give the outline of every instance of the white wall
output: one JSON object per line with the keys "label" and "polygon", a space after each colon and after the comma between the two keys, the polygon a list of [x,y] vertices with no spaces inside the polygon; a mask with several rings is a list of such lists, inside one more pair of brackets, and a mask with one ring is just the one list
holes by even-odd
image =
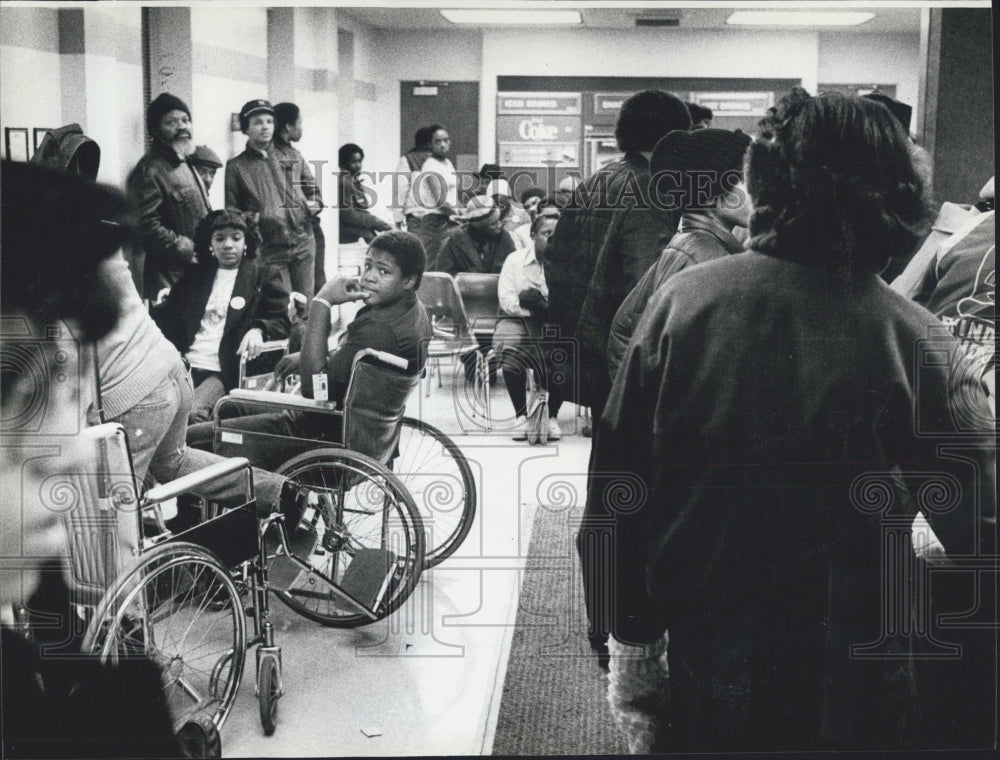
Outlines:
{"label": "white wall", "polygon": [[867,35],[830,32],[819,34],[819,68],[818,81],[831,84],[863,83],[896,84],[896,99],[914,107],[910,128],[913,132],[919,123],[918,108],[919,58],[919,35],[899,34]]}
{"label": "white wall", "polygon": [[[0,10],[0,74],[2,78],[2,92],[0,96],[0,127],[25,127],[29,129],[29,152],[33,152],[33,127],[57,127],[64,124],[60,99],[61,85],[57,11],[49,9],[20,9],[4,5]],[[0,148],[6,158],[6,147],[0,139]],[[49,97],[39,97],[39,93],[47,93]]]}
{"label": "white wall", "polygon": [[122,7],[107,5],[88,8],[84,15],[86,84],[86,133],[101,145],[101,163],[98,177],[100,181],[122,185],[129,172],[145,151],[141,35],[141,11],[139,7]]}

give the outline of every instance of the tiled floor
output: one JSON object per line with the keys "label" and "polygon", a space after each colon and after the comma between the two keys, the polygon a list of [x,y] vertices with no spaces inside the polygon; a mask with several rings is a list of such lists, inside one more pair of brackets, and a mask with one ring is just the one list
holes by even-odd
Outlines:
{"label": "tiled floor", "polygon": [[[284,696],[280,700],[277,732],[269,738],[262,734],[254,692],[252,655],[233,711],[222,733],[225,757],[489,754],[516,611],[521,577],[535,509],[558,474],[574,483],[572,498],[580,499],[591,440],[576,433],[575,406],[566,405],[559,418],[566,435],[560,442],[540,447],[514,442],[510,433],[499,428],[486,435],[463,412],[465,403],[460,393],[456,402],[447,368],[443,388],[434,387],[429,399],[421,393],[413,395],[409,412],[443,429],[460,445],[472,465],[479,488],[479,509],[472,532],[456,555],[425,574],[410,601],[388,620],[353,630],[326,629],[297,616],[275,600],[271,609],[283,655]],[[509,415],[509,402],[502,387],[493,392],[494,417]]]}

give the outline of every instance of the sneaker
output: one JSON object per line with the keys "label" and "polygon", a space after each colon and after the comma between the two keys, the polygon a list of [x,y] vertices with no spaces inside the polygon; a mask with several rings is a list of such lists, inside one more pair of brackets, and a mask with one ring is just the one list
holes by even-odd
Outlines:
{"label": "sneaker", "polygon": [[511,429],[514,433],[513,441],[527,441],[527,435],[526,431],[527,423],[527,418],[523,414],[516,417],[515,425]]}
{"label": "sneaker", "polygon": [[559,440],[561,437],[561,430],[556,419],[550,417],[548,420],[548,440]]}

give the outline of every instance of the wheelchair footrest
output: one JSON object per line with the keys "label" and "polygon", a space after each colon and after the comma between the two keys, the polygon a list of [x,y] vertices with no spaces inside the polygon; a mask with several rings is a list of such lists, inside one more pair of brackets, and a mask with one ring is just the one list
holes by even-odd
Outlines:
{"label": "wheelchair footrest", "polygon": [[356,553],[345,570],[339,585],[343,590],[370,610],[375,611],[384,597],[388,589],[396,568],[397,557],[393,552],[383,549],[363,548]]}

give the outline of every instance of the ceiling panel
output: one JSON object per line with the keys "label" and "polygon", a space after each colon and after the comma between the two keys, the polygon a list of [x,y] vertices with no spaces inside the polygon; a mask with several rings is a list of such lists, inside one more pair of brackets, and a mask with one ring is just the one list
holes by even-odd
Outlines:
{"label": "ceiling panel", "polygon": [[[658,29],[665,35],[676,29],[723,29],[737,32],[748,29],[760,30],[767,27],[733,27],[725,23],[734,8],[657,8],[634,3],[623,3],[621,7],[607,8],[589,8],[581,6],[584,28],[634,28],[636,17],[667,16],[679,16],[680,26]],[[495,28],[451,23],[440,14],[438,7],[426,7],[416,8],[373,6],[342,8],[338,11],[372,27],[388,29],[470,29]],[[870,5],[838,8],[838,10],[866,10],[877,14],[869,22],[853,27],[807,27],[814,29],[844,33],[882,33],[893,32],[920,33],[920,9],[916,7],[883,8]],[[469,7],[469,3],[455,3],[453,7]],[[571,29],[580,27],[553,27],[563,29]],[[800,27],[774,27],[784,29]]]}

